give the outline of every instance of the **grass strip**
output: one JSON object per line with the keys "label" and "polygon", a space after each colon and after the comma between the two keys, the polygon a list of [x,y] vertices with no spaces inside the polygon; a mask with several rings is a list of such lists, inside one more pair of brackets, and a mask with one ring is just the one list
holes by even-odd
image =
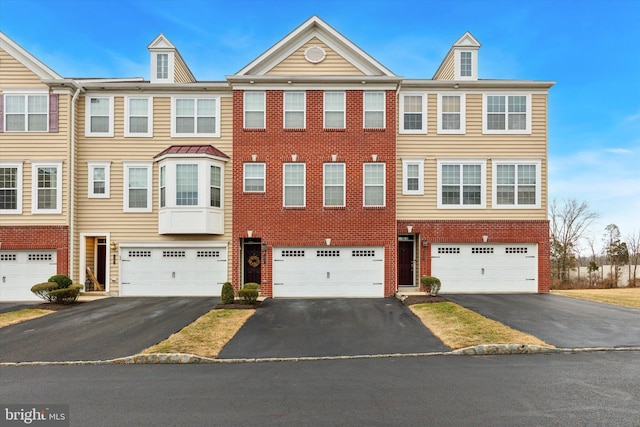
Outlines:
{"label": "grass strip", "polygon": [[640,309],[640,288],[613,288],[611,289],[584,289],[562,290],[555,290],[551,291],[552,294],[556,294],[571,297],[599,302]]}
{"label": "grass strip", "polygon": [[14,311],[0,314],[0,327],[3,327],[43,316],[55,312],[51,310],[37,309],[22,309]]}
{"label": "grass strip", "polygon": [[207,357],[215,358],[227,342],[233,337],[246,321],[256,311],[251,309],[223,309],[221,310],[212,310],[178,332],[161,342],[144,350],[142,354],[163,353],[184,353]]}
{"label": "grass strip", "polygon": [[413,305],[409,307],[422,321],[442,342],[453,350],[477,345],[496,344],[523,344],[553,347],[538,338],[510,328],[499,322],[492,320],[452,302],[442,302]]}

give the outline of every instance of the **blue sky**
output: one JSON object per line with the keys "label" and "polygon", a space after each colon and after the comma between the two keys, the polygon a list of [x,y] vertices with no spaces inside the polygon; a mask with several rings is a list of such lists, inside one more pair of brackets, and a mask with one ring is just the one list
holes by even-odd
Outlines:
{"label": "blue sky", "polygon": [[557,82],[549,94],[549,199],[574,198],[587,203],[602,216],[591,230],[599,242],[607,224],[616,223],[624,236],[640,228],[640,58],[637,47],[640,36],[640,0],[513,0],[509,1],[459,0],[438,1],[422,0],[290,0],[218,0],[0,0],[0,30],[64,77],[149,77],[147,44],[163,32],[178,48],[198,80],[221,80],[239,70],[311,16],[317,15],[398,75],[410,78],[431,78],[450,46],[467,30],[483,44],[479,56],[479,78],[550,80]]}

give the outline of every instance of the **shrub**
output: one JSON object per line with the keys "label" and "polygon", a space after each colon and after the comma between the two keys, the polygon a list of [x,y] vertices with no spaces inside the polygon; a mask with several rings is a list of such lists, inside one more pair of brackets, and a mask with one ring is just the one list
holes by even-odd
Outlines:
{"label": "shrub", "polygon": [[58,284],[54,282],[46,282],[38,284],[31,287],[31,292],[40,298],[41,298],[48,302],[53,302],[53,296],[50,296],[50,292],[58,288]]}
{"label": "shrub", "polygon": [[245,283],[244,286],[245,289],[249,289],[260,290],[260,286],[258,283],[252,282],[247,282],[249,283]]}
{"label": "shrub", "polygon": [[221,294],[221,299],[223,304],[233,304],[235,296],[233,285],[229,282],[225,282],[222,287]]}
{"label": "shrub", "polygon": [[248,304],[252,304],[256,303],[258,296],[258,290],[256,289],[249,288],[245,287],[245,288],[238,290],[238,294],[243,303]]}
{"label": "shrub", "polygon": [[48,280],[48,282],[53,282],[58,284],[58,289],[62,289],[67,288],[73,284],[72,280],[66,275],[62,274],[58,274],[58,275],[51,276]]}
{"label": "shrub", "polygon": [[72,284],[66,288],[61,288],[50,291],[48,295],[53,298],[54,302],[61,304],[69,304],[75,302],[78,298],[83,287],[83,285],[77,284]]}
{"label": "shrub", "polygon": [[441,286],[441,282],[438,278],[430,276],[422,276],[420,280],[423,288],[427,295],[431,295],[436,296],[440,290]]}

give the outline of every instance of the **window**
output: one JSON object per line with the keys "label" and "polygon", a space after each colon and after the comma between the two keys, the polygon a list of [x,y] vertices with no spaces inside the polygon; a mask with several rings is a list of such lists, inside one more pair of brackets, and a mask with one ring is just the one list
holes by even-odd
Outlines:
{"label": "window", "polygon": [[160,80],[164,80],[168,79],[169,69],[169,57],[168,53],[158,53],[156,57],[157,62],[156,73],[156,79]]}
{"label": "window", "polygon": [[486,161],[463,160],[465,161],[438,161],[438,208],[484,208],[486,204],[485,197],[485,173]]}
{"label": "window", "polygon": [[346,127],[345,116],[345,92],[324,92],[324,129],[343,129]]}
{"label": "window", "polygon": [[401,119],[400,128],[400,133],[427,134],[426,107],[426,94],[402,94],[400,104],[400,115]]}
{"label": "window", "polygon": [[222,190],[221,167],[212,165],[210,168],[210,207],[215,207],[220,208],[222,205],[222,201],[221,196]]}
{"label": "window", "polygon": [[364,92],[364,128],[368,129],[375,128],[381,129],[385,127],[385,92]]}
{"label": "window", "polygon": [[187,136],[212,137],[219,137],[219,98],[174,98],[174,119],[172,123],[172,136],[176,137]]}
{"label": "window", "polygon": [[465,77],[472,77],[472,52],[460,52],[460,76]]}
{"label": "window", "polygon": [[160,167],[159,172],[159,200],[160,206],[161,208],[166,206],[166,176],[167,172],[166,169],[166,165],[165,167],[164,165]]}
{"label": "window", "polygon": [[47,163],[32,163],[32,213],[37,214],[58,214],[62,212],[62,171],[62,161],[58,161]]}
{"label": "window", "polygon": [[540,169],[541,161],[503,161],[493,161],[493,207],[498,208],[540,208],[540,202],[541,192],[540,182],[541,176]]}
{"label": "window", "polygon": [[304,129],[306,126],[305,120],[306,96],[305,92],[284,92],[284,129]]}
{"label": "window", "polygon": [[22,163],[0,163],[0,214],[22,214]]}
{"label": "window", "polygon": [[265,92],[244,92],[244,129],[265,129]]}
{"label": "window", "polygon": [[484,110],[483,133],[531,133],[530,95],[484,95]]}
{"label": "window", "polygon": [[145,97],[125,97],[125,115],[126,119],[125,128],[125,136],[142,137],[148,137],[152,136],[153,123],[153,115],[152,110],[153,98]]}
{"label": "window", "polygon": [[305,207],[305,163],[285,163],[283,173],[283,185],[284,189],[283,204],[284,207]]}
{"label": "window", "polygon": [[324,166],[323,182],[324,190],[323,205],[329,207],[341,207],[345,206],[345,163],[325,163]]}
{"label": "window", "polygon": [[113,97],[87,97],[86,116],[86,136],[113,136]]}
{"label": "window", "polygon": [[124,163],[124,169],[125,181],[124,190],[124,212],[152,212],[151,199],[151,191],[150,187],[151,179],[151,165],[144,163]]}
{"label": "window", "polygon": [[243,192],[265,192],[265,163],[244,163],[244,177]]}
{"label": "window", "polygon": [[363,169],[364,179],[363,206],[368,207],[380,207],[385,206],[385,163],[365,163]]}
{"label": "window", "polygon": [[176,164],[176,206],[198,206],[198,164]]}
{"label": "window", "polygon": [[443,134],[461,134],[465,133],[465,94],[438,94],[438,133]]}
{"label": "window", "polygon": [[110,198],[110,162],[88,162],[88,174],[89,178],[88,187],[88,198]]}
{"label": "window", "polygon": [[48,132],[48,110],[49,98],[47,94],[5,94],[4,103],[5,101],[5,121],[4,126],[5,132]]}
{"label": "window", "polygon": [[408,195],[424,195],[424,159],[403,159],[403,194]]}

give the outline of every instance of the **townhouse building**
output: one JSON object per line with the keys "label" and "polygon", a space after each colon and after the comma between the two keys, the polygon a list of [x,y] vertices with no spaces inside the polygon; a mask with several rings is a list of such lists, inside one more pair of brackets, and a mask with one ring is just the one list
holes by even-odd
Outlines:
{"label": "townhouse building", "polygon": [[222,283],[258,282],[265,297],[387,297],[402,287],[416,288],[422,275],[440,276],[444,292],[547,292],[550,288],[547,207],[547,95],[554,82],[479,79],[478,70],[480,43],[468,32],[455,42],[432,78],[408,79],[398,76],[315,15],[243,68],[220,81],[197,81],[175,46],[162,33],[148,45],[150,78],[63,78],[0,32],[0,300],[32,299],[28,288],[56,273],[68,274],[77,282],[86,282],[87,289],[123,296],[152,295],[219,295]]}

